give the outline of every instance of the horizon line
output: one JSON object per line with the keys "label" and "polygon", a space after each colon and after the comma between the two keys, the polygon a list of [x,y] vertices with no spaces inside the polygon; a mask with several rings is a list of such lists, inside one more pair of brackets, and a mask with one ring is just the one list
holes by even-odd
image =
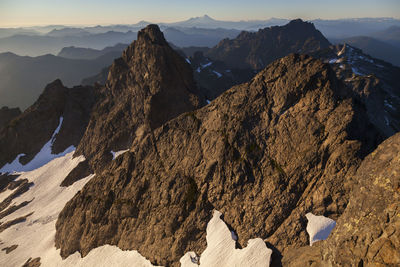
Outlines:
{"label": "horizon line", "polygon": [[220,22],[258,22],[271,20],[275,19],[280,20],[287,20],[289,21],[297,19],[301,19],[304,21],[311,21],[309,22],[320,20],[324,21],[347,20],[375,19],[385,19],[400,20],[400,18],[392,17],[346,17],[330,19],[319,18],[305,19],[299,17],[293,18],[287,18],[271,17],[263,19],[251,19],[229,20],[220,20],[206,14],[202,16],[191,17],[183,20],[167,22],[163,21],[154,21],[143,19],[133,23],[94,23],[80,24],[66,23],[36,24],[21,24],[17,25],[13,24],[9,25],[0,25],[0,28],[21,28],[44,27],[64,26],[87,27],[106,26],[129,25],[136,25],[141,23],[156,24],[160,25],[165,24],[171,24],[185,22],[189,20],[207,17],[213,20]]}

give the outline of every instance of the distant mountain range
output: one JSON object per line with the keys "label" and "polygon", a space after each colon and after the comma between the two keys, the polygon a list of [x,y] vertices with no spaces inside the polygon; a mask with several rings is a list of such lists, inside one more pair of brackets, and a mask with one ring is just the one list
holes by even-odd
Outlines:
{"label": "distant mountain range", "polygon": [[[44,87],[47,83],[56,79],[60,79],[68,86],[72,86],[81,84],[82,79],[97,74],[104,68],[112,64],[113,60],[121,55],[121,51],[116,50],[110,52],[98,51],[99,57],[92,59],[74,59],[51,55],[47,55],[36,57],[19,56],[12,53],[0,53],[0,106],[19,107],[23,110],[32,104],[42,91]],[[73,52],[68,55],[72,56]],[[64,49],[64,55],[66,54]]]}
{"label": "distant mountain range", "polygon": [[[136,38],[136,32],[152,22],[141,21],[135,24],[82,27],[57,25],[23,28],[0,28],[0,52],[10,52],[20,55],[36,56],[50,53],[55,55],[64,47],[73,46],[96,49],[101,49],[121,43],[129,43]],[[289,19],[274,18],[263,20],[233,21],[225,21],[213,19],[207,15],[196,17],[183,21],[171,23],[158,23],[168,41],[180,47],[195,46],[203,46],[212,47],[225,38],[234,38],[242,31],[253,31],[272,26],[280,26],[288,23]],[[400,20],[389,18],[360,18],[362,19],[310,20],[327,38],[340,39],[358,36],[367,36],[399,46],[400,42]]]}

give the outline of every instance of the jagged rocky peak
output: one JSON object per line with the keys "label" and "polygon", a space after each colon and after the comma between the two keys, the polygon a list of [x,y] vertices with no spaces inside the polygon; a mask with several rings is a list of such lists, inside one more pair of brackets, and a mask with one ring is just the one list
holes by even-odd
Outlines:
{"label": "jagged rocky peak", "polygon": [[[96,91],[93,87],[87,86],[84,87],[80,86],[69,88],[65,87],[59,79],[57,79],[46,86],[43,92],[35,103],[0,129],[0,150],[5,152],[0,154],[0,168],[7,163],[11,163],[19,154],[25,154],[19,158],[19,162],[24,165],[31,161],[34,157],[51,138],[57,127],[61,127],[56,139],[51,147],[52,153],[57,154],[63,151],[71,145],[76,146],[81,139],[87,125],[92,107],[96,100]],[[62,118],[62,126],[60,124]]]}
{"label": "jagged rocky peak", "polygon": [[329,65],[305,55],[290,55],[271,64],[249,82],[232,88],[201,109],[183,114],[165,123],[131,147],[129,151],[115,159],[104,172],[97,174],[64,208],[60,214],[56,226],[56,246],[61,249],[62,258],[79,251],[84,257],[94,248],[106,244],[116,245],[123,249],[135,249],[154,264],[178,267],[180,258],[188,251],[195,251],[199,256],[206,247],[206,223],[210,218],[214,209],[221,211],[227,224],[234,230],[242,247],[246,247],[249,239],[259,237],[267,241],[283,253],[286,248],[308,245],[305,214],[310,212],[337,220],[347,206],[351,188],[351,179],[364,156],[373,149],[380,138],[378,131],[371,125],[360,102],[353,99],[352,91],[339,81]]}
{"label": "jagged rocky peak", "polygon": [[77,154],[84,154],[96,168],[104,168],[104,163],[111,159],[111,152],[130,148],[133,141],[160,126],[164,123],[182,113],[196,109],[203,105],[205,101],[197,88],[193,79],[193,74],[189,64],[176,52],[169,46],[157,25],[150,25],[139,31],[137,40],[127,47],[121,58],[117,59],[111,67],[105,87],[102,91],[102,97],[95,109],[87,130],[77,150]]}
{"label": "jagged rocky peak", "polygon": [[256,70],[260,70],[275,60],[293,53],[307,54],[317,50],[329,47],[330,43],[310,22],[305,22],[300,19],[296,19],[283,26],[275,26],[261,29],[257,32],[248,32],[244,31],[236,38],[231,40],[227,39],[222,40],[218,45],[208,51],[206,55],[215,60],[219,60],[225,62],[229,67],[236,68],[246,68],[250,67]]}
{"label": "jagged rocky peak", "polygon": [[152,25],[149,25],[145,28],[138,32],[137,40],[140,42],[147,41],[147,40],[151,41],[151,43],[155,44],[164,45],[167,43],[165,39],[163,34],[159,28],[159,26],[154,24],[150,24]]}

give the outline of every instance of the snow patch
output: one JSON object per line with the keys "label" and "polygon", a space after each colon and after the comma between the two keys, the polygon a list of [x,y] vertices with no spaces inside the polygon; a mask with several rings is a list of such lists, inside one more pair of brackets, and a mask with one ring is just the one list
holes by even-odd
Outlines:
{"label": "snow patch", "polygon": [[317,241],[323,240],[327,239],[329,235],[336,225],[335,221],[329,218],[322,216],[318,216],[311,214],[313,213],[308,213],[307,212],[306,217],[308,221],[307,227],[306,229],[309,235],[310,241],[310,246]]}
{"label": "snow patch", "polygon": [[207,104],[210,104],[212,102],[210,100],[206,99]]}
{"label": "snow patch", "polygon": [[202,68],[206,68],[212,65],[212,62],[208,62],[210,63],[202,64],[201,66]]}
{"label": "snow patch", "polygon": [[396,109],[393,105],[392,106],[386,98],[384,101],[384,105],[389,108],[395,111],[396,111]]}
{"label": "snow patch", "polygon": [[360,72],[357,68],[353,67],[352,66],[352,70],[354,74],[361,76],[365,75],[364,74]]}
{"label": "snow patch", "polygon": [[191,64],[191,61],[187,58],[185,59],[188,64]]}
{"label": "snow patch", "polygon": [[207,234],[206,238],[207,242],[207,247],[200,257],[200,265],[196,264],[192,259],[194,258],[195,254],[191,252],[186,253],[180,260],[182,267],[201,266],[217,266],[221,267],[226,266],[269,266],[272,250],[267,247],[262,239],[258,238],[249,240],[246,248],[240,249],[235,248],[236,241],[234,240],[231,232],[221,218],[221,213],[215,210],[212,218],[207,226]]}
{"label": "snow patch", "polygon": [[201,72],[201,68],[199,66],[196,71],[199,73]]}
{"label": "snow patch", "polygon": [[385,122],[386,125],[389,126],[390,126],[390,121],[388,117],[386,116],[384,116]]}
{"label": "snow patch", "polygon": [[123,154],[128,151],[130,150],[128,149],[124,150],[121,150],[116,152],[112,151],[110,152],[113,156],[113,160],[115,159],[122,154]]}
{"label": "snow patch", "polygon": [[56,135],[57,135],[61,128],[63,120],[63,117],[60,117],[59,124],[55,131],[50,139],[35,156],[30,162],[23,166],[19,161],[21,157],[26,154],[20,154],[16,157],[12,163],[7,163],[0,169],[0,173],[5,173],[22,172],[31,171],[40,167],[46,164],[52,160],[63,156],[75,150],[75,147],[73,146],[68,147],[65,151],[59,154],[52,154],[52,147],[54,143]]}
{"label": "snow patch", "polygon": [[214,70],[213,69],[213,73],[216,74],[218,78],[222,77],[222,74]]}
{"label": "snow patch", "polygon": [[329,60],[329,64],[333,64],[337,62],[338,59],[336,58]]}

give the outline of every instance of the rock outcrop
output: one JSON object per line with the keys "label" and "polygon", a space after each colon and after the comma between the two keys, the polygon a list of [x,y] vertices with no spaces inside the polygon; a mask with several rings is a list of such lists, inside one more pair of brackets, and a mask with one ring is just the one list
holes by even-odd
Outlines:
{"label": "rock outcrop", "polygon": [[[200,106],[190,101],[188,95],[176,97],[175,105],[187,103],[170,113],[161,115],[156,112],[165,112],[174,91],[168,97],[161,88],[171,88],[170,84],[179,83],[173,88],[191,89],[192,79],[181,74],[182,80],[171,79],[178,73],[189,71],[185,62],[174,54],[159,52],[169,50],[152,26],[139,33],[138,39],[112,67],[107,87],[107,98],[99,105],[80,146],[80,152],[90,156],[100,149],[104,151],[131,148],[113,161],[103,172],[99,172],[63,209],[56,224],[56,246],[61,249],[61,256],[65,257],[78,251],[84,256],[93,248],[105,244],[112,244],[124,249],[134,249],[156,264],[177,266],[180,257],[188,251],[202,252],[206,246],[205,229],[214,208],[224,213],[224,221],[234,229],[243,247],[250,238],[261,237],[283,253],[287,248],[304,246],[309,242],[304,230],[306,225],[304,214],[311,212],[337,219],[346,208],[353,183],[353,177],[363,157],[372,151],[382,139],[378,131],[369,121],[362,103],[354,99],[353,91],[340,82],[329,65],[308,56],[291,55],[275,62],[262,71],[250,82],[231,88],[208,105],[196,111],[187,112],[174,119],[169,119],[186,108],[190,110]],[[150,130],[141,132],[132,144],[132,132],[137,134],[143,121]],[[159,59],[165,56],[172,60],[173,65]]]}
{"label": "rock outcrop", "polygon": [[343,266],[400,266],[400,134],[396,134],[383,143],[363,161],[354,178],[356,184],[346,210],[337,222],[337,227],[328,240],[321,245],[324,260],[334,265]]}
{"label": "rock outcrop", "polygon": [[21,114],[21,110],[18,108],[14,108],[2,107],[0,110],[0,128],[4,127],[9,122],[14,118]]}
{"label": "rock outcrop", "polygon": [[257,32],[248,32],[244,31],[236,38],[231,40],[227,39],[222,40],[217,46],[207,51],[206,55],[214,60],[223,61],[229,68],[251,68],[255,70],[260,70],[275,60],[293,53],[299,53],[306,54],[320,49],[327,48],[330,44],[328,40],[316,29],[312,23],[306,22],[299,19],[290,22],[286,25],[282,26],[277,26],[261,29]]}
{"label": "rock outcrop", "polygon": [[83,87],[79,86],[71,88],[65,88],[60,80],[56,80],[47,85],[44,91],[36,102],[21,114],[12,120],[2,128],[0,128],[0,150],[5,153],[0,153],[0,169],[4,164],[12,162],[19,154],[26,154],[19,159],[22,164],[25,164],[32,160],[33,158],[50,139],[53,133],[59,124],[60,117],[64,118],[62,126],[57,136],[52,148],[53,155],[64,151],[68,147],[72,145],[77,146],[85,130],[88,123],[92,107],[96,101],[96,90],[92,87],[87,86]]}
{"label": "rock outcrop", "polygon": [[94,169],[101,169],[112,157],[111,152],[129,148],[134,140],[139,139],[147,132],[155,129],[171,119],[185,112],[194,110],[205,104],[205,100],[195,85],[190,65],[169,46],[157,25],[149,25],[138,33],[138,38],[123,53],[122,57],[116,60],[111,67],[106,84],[102,91],[102,96],[95,108],[89,124],[76,153],[86,155]]}

